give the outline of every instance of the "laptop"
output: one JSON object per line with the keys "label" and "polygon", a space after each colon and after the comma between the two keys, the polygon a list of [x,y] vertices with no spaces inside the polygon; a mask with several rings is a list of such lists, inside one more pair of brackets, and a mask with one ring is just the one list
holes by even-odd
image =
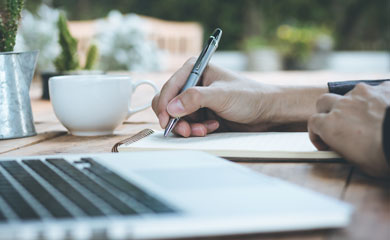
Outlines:
{"label": "laptop", "polygon": [[234,163],[202,152],[188,151],[164,151],[162,152],[149,152],[61,155],[26,157],[9,157],[0,159],[0,226],[1,238],[30,239],[161,239],[277,232],[345,227],[349,223],[352,207],[348,204],[277,179],[257,173],[247,168]]}

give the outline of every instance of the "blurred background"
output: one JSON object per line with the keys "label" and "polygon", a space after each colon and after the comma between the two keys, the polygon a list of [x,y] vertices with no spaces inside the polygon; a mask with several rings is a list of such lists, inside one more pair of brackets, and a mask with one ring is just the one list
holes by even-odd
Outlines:
{"label": "blurred background", "polygon": [[234,70],[245,71],[316,70],[325,70],[341,72],[366,72],[383,73],[390,72],[390,0],[283,0],[278,1],[262,0],[109,0],[27,0],[16,48],[23,49],[41,49],[41,54],[38,71],[54,71],[53,61],[59,51],[56,23],[59,11],[65,12],[69,20],[70,31],[79,42],[78,49],[81,61],[85,61],[86,50],[91,43],[96,43],[100,55],[97,69],[108,71],[128,70],[133,71],[171,71],[180,67],[187,58],[198,55],[204,42],[216,27],[223,29],[223,36],[218,50],[211,61],[217,64]]}

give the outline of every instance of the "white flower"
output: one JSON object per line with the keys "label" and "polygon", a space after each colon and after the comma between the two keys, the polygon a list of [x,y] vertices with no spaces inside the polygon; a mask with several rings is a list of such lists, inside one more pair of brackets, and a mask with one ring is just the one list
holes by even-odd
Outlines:
{"label": "white flower", "polygon": [[57,22],[59,14],[59,11],[51,8],[45,5],[41,5],[38,10],[36,16],[26,10],[23,11],[21,24],[17,36],[15,50],[18,51],[40,50],[37,66],[38,71],[54,71],[53,61],[60,52],[60,48],[58,42],[58,35]]}
{"label": "white flower", "polygon": [[100,61],[100,68],[103,70],[122,70],[145,71],[156,71],[161,69],[160,59],[161,57],[161,53],[154,43],[147,39],[146,33],[147,23],[135,14],[122,15],[119,11],[111,11],[106,18],[98,21],[97,26],[97,42],[101,56]]}

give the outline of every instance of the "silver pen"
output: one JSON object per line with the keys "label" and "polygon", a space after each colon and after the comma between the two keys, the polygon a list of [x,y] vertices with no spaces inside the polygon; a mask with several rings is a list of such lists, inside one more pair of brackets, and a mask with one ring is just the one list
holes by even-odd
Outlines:
{"label": "silver pen", "polygon": [[[216,28],[210,37],[206,45],[202,51],[195,64],[185,84],[179,93],[184,91],[191,87],[196,86],[203,73],[209,62],[213,54],[217,48],[222,35],[222,29]],[[170,118],[168,125],[165,129],[164,134],[165,137],[171,132],[177,123],[180,119],[180,116],[175,118]]]}

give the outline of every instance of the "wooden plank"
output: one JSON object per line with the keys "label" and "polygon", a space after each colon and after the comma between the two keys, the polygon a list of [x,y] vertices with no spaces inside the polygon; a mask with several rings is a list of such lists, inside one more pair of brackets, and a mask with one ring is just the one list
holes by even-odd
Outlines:
{"label": "wooden plank", "polygon": [[49,122],[54,123],[58,123],[58,121],[53,111],[51,102],[47,100],[35,99],[31,101],[32,108],[34,121],[36,123],[44,123]]}
{"label": "wooden plank", "polygon": [[84,137],[74,136],[62,131],[62,135],[55,138],[50,139],[50,141],[45,141],[13,150],[2,154],[0,156],[30,156],[35,155],[58,154],[64,153],[68,154],[85,153],[91,153],[110,152],[112,147],[115,143],[128,137],[147,127],[151,128],[158,129],[158,124],[154,123],[144,123],[140,124],[125,124],[121,126],[115,131],[113,135],[104,136]]}
{"label": "wooden plank", "polygon": [[22,138],[3,140],[0,141],[0,154],[1,154],[12,151],[12,150],[21,149],[27,146],[31,146],[38,143],[52,139],[59,136],[65,135],[66,133],[65,129],[59,124],[57,123],[39,123],[35,124],[37,135],[35,136]]}
{"label": "wooden plank", "polygon": [[243,165],[266,175],[278,178],[324,194],[333,197],[340,199],[342,195],[351,168],[349,164],[341,163],[327,163],[323,162],[313,163],[304,163],[306,162],[296,163],[281,162],[277,163],[245,163]]}
{"label": "wooden plank", "polygon": [[28,146],[32,146],[38,143],[55,138],[62,135],[66,134],[65,132],[61,131],[50,131],[52,132],[47,132],[41,133],[35,136],[23,138],[16,139],[4,140],[1,141],[0,150],[0,156],[8,152],[19,149],[23,150],[23,148]]}
{"label": "wooden plank", "polygon": [[24,147],[29,146],[66,134],[66,129],[60,124],[56,118],[52,109],[50,101],[40,100],[32,100],[32,106],[34,122],[37,133],[36,136],[21,138],[5,140],[0,140],[0,154],[11,151],[16,149],[20,149]]}
{"label": "wooden plank", "polygon": [[356,208],[352,220],[352,222],[348,228],[336,232],[328,239],[343,239],[364,240],[368,239],[385,240],[390,240],[390,182],[386,180],[375,179],[364,175],[357,170],[354,169],[352,176],[342,199],[352,204]]}

